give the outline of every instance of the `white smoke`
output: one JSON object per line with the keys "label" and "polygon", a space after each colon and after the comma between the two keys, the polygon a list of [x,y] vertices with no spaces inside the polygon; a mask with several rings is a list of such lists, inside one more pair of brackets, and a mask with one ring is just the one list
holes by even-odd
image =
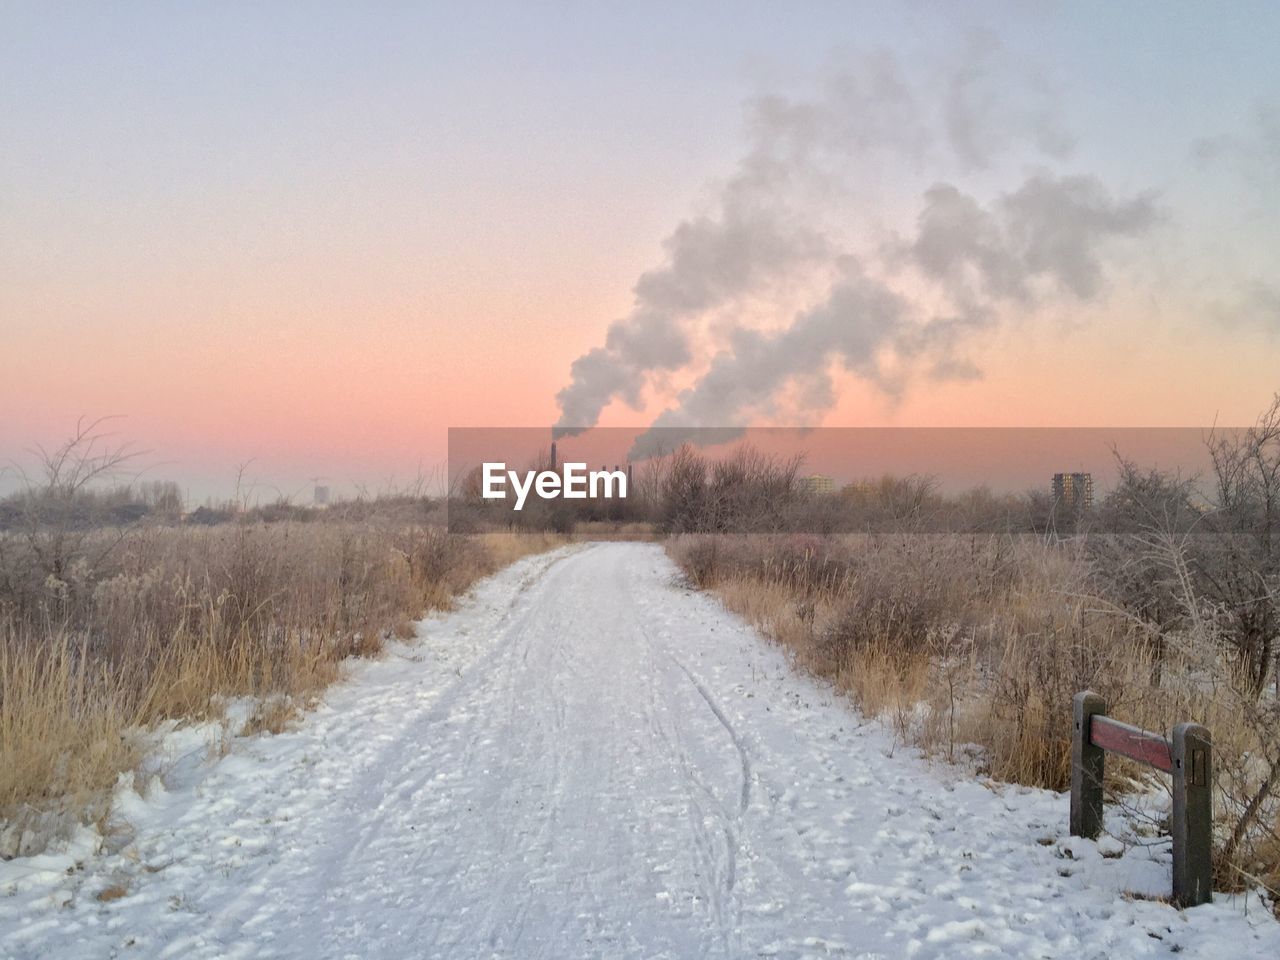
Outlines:
{"label": "white smoke", "polygon": [[[891,56],[877,53],[830,77],[817,96],[807,100],[769,94],[748,104],[749,149],[717,196],[712,213],[681,223],[664,243],[665,262],[636,281],[633,311],[609,327],[603,344],[573,362],[570,382],[557,396],[561,411],[556,433],[571,434],[595,425],[603,408],[618,398],[638,409],[653,378],[675,372],[692,381],[656,419],[632,452],[637,458],[686,439],[708,443],[705,427],[723,428],[727,438],[743,425],[787,414],[817,420],[837,402],[835,374],[841,370],[873,384],[889,398],[901,397],[913,379],[974,379],[982,373],[965,352],[974,337],[1011,313],[1025,312],[1048,300],[1088,301],[1106,288],[1106,251],[1114,240],[1141,235],[1161,216],[1153,194],[1116,198],[1097,177],[1038,169],[987,202],[947,180],[924,189],[913,230],[885,241],[868,228],[857,247],[833,228],[830,209],[839,198],[861,209],[875,208],[877,179],[861,175],[875,161],[881,178],[933,166],[991,172],[996,159],[1018,145],[1043,161],[1065,157],[1071,143],[1057,126],[1048,87],[1035,75],[1020,71],[1011,83],[1009,64],[997,47],[979,43],[935,90],[911,81]],[[773,331],[722,318],[747,298],[816,268],[828,278],[825,294]],[[709,362],[696,356],[695,343],[719,342]]]}
{"label": "white smoke", "polygon": [[604,344],[577,358],[571,368],[571,382],[556,395],[561,412],[555,433],[569,436],[595,425],[603,408],[617,398],[637,408],[642,389],[652,373],[680,369],[692,361],[688,326],[711,311],[733,303],[807,266],[830,262],[838,255],[813,212],[796,203],[795,194],[820,183],[831,158],[879,150],[917,155],[927,143],[912,94],[893,58],[877,53],[852,70],[831,77],[818,99],[797,102],[778,95],[761,96],[748,103],[747,123],[750,145],[734,174],[721,189],[712,213],[682,222],[663,243],[665,263],[641,276],[635,286],[633,311],[609,326]]}
{"label": "white smoke", "polygon": [[973,334],[991,325],[1007,302],[1025,308],[1048,296],[1086,301],[1099,295],[1103,282],[1102,252],[1109,239],[1137,235],[1155,223],[1159,213],[1152,195],[1116,201],[1095,178],[1035,175],[987,208],[948,183],[927,190],[916,236],[885,251],[888,261],[907,261],[946,290],[952,310],[943,314],[926,311],[851,256],[843,259],[843,272],[822,303],[797,315],[789,326],[773,335],[740,329],[731,335],[728,348],[713,358],[710,367],[637,441],[631,455],[637,459],[696,436],[696,427],[745,423],[776,414],[775,402],[784,388],[800,386],[792,411],[817,417],[836,403],[831,369],[835,363],[893,397],[900,395],[916,362],[924,360],[930,379],[974,379],[981,371],[959,352]]}
{"label": "white smoke", "polygon": [[692,360],[688,338],[681,322],[726,303],[794,270],[800,264],[825,259],[830,253],[823,235],[762,205],[744,187],[725,195],[719,215],[682,223],[666,242],[667,264],[641,276],[635,287],[635,306],[631,314],[609,326],[603,347],[595,348],[574,361],[571,369],[572,381],[556,396],[562,412],[556,434],[571,435],[596,424],[601,410],[616,397],[638,407],[642,388],[650,372],[681,368]]}

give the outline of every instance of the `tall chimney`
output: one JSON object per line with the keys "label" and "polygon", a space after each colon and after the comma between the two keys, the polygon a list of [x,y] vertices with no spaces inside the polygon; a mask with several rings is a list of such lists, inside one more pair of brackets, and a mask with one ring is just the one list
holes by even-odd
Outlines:
{"label": "tall chimney", "polygon": [[557,457],[557,445],[555,440],[552,440],[550,447],[550,468],[554,473],[557,469],[558,464]]}

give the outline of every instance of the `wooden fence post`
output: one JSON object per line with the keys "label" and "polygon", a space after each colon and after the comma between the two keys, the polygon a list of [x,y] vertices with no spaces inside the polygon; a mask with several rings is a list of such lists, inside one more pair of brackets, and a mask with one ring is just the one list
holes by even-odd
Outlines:
{"label": "wooden fence post", "polygon": [[1173,780],[1173,809],[1171,829],[1173,841],[1173,899],[1178,906],[1187,907],[1212,902],[1212,756],[1210,732],[1200,724],[1182,723],[1174,728],[1172,742]]}
{"label": "wooden fence post", "polygon": [[1070,834],[1095,839],[1103,829],[1103,800],[1104,750],[1091,742],[1090,730],[1093,714],[1105,714],[1107,706],[1102,697],[1088,690],[1077,694],[1073,700],[1073,720],[1070,819]]}

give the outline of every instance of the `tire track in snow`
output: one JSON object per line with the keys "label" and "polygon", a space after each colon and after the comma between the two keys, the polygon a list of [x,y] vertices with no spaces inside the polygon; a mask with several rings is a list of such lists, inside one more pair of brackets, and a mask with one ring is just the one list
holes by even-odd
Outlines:
{"label": "tire track in snow", "polygon": [[668,653],[670,658],[689,680],[726,732],[739,756],[741,768],[741,788],[739,800],[738,816],[742,817],[746,812],[750,802],[751,780],[751,763],[749,755],[738,733],[710,692],[694,675],[687,666],[672,654]]}
{"label": "tire track in snow", "polygon": [[[671,734],[657,724],[654,731],[671,749],[684,776],[697,793],[690,796],[691,810],[689,821],[695,845],[702,852],[705,866],[713,881],[706,891],[718,929],[721,952],[724,956],[735,956],[739,944],[736,932],[741,920],[742,905],[735,893],[737,878],[737,862],[741,845],[741,822],[749,806],[751,770],[749,756],[733,725],[707,689],[668,647],[656,641],[645,625],[642,610],[635,618],[638,631],[649,651],[651,660],[675,667],[679,674],[675,683],[650,687],[651,704],[662,695],[663,702],[672,703],[671,691],[690,685],[729,739],[737,755],[741,780],[735,810],[728,809],[691,759],[683,745],[679,724],[673,722]],[[711,839],[697,795],[704,796],[712,806],[720,827],[724,855],[717,857],[717,843]]]}

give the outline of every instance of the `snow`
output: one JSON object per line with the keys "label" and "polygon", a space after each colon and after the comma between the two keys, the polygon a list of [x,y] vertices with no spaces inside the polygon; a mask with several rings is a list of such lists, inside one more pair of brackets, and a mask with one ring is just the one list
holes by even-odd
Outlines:
{"label": "snow", "polygon": [[801,957],[1280,957],[1280,927],[1255,898],[1234,897],[1182,913],[1149,898],[1169,891],[1168,849],[1099,844],[1066,836],[1067,800],[1060,794],[977,781],[901,747],[881,724],[865,721],[822,685],[793,672],[780,652],[708,597],[682,589],[660,546],[617,543],[565,549],[522,561],[478,586],[456,611],[420,623],[420,639],[375,662],[360,663],[294,731],[229,740],[205,726],[171,731],[163,777],[121,778],[113,831],[80,831],[62,850],[0,864],[0,957],[354,958]]}

